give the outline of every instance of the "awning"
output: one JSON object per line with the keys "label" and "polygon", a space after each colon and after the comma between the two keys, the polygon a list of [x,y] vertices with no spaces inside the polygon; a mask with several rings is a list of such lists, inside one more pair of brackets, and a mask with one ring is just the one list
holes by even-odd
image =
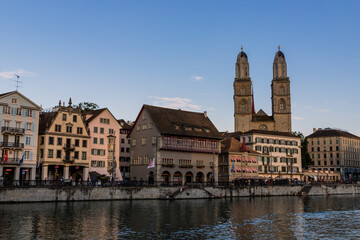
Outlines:
{"label": "awning", "polygon": [[91,171],[93,172],[89,172],[89,174],[91,181],[95,181],[102,176],[104,176],[98,173],[99,172]]}

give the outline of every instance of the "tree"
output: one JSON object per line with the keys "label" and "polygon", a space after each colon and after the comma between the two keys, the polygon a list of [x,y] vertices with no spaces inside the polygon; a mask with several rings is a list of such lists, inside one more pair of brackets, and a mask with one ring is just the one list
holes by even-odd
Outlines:
{"label": "tree", "polygon": [[74,106],[81,109],[81,112],[85,112],[95,110],[99,108],[99,106],[97,104],[89,102],[84,102],[80,103],[78,104],[80,105]]}
{"label": "tree", "polygon": [[302,167],[306,169],[308,169],[309,165],[313,165],[313,162],[308,151],[308,142],[307,140],[301,132],[296,132],[296,131],[292,133],[300,138],[301,140],[301,151]]}

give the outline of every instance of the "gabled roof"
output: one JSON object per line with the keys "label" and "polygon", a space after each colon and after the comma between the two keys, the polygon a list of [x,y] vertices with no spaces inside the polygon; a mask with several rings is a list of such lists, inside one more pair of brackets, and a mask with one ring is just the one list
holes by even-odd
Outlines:
{"label": "gabled roof", "polygon": [[253,122],[259,122],[268,121],[272,121],[273,123],[274,119],[273,116],[269,116],[261,109],[255,114],[253,114],[252,119]]}
{"label": "gabled roof", "polygon": [[344,137],[360,139],[360,137],[357,136],[348,132],[342,131],[342,130],[327,128],[326,128],[322,130],[317,130],[317,131],[313,133],[306,137],[309,138],[326,137],[340,137],[340,136]]}
{"label": "gabled roof", "polygon": [[39,134],[41,134],[45,133],[48,128],[49,128],[51,124],[55,119],[58,112],[43,112],[40,114],[39,127]]}
{"label": "gabled roof", "polygon": [[6,93],[0,94],[0,98],[1,98],[12,95],[13,94],[17,94],[28,101],[32,104],[37,108],[38,108],[39,111],[41,107],[39,106],[28,98],[19,92],[17,91],[10,91],[12,92],[8,92]]}
{"label": "gabled roof", "polygon": [[147,112],[157,128],[161,134],[175,135],[182,136],[194,137],[216,139],[222,139],[221,135],[205,113],[192,112],[188,111],[171,109],[167,108],[153,106],[147,105],[143,105],[143,106],[129,134],[130,135],[136,125],[139,118],[143,111]]}
{"label": "gabled roof", "polygon": [[120,125],[122,128],[122,129],[127,130],[131,130],[132,126],[132,124],[130,124],[123,119],[118,119],[120,120],[117,120]]}
{"label": "gabled roof", "polygon": [[118,122],[117,120],[109,110],[108,108],[100,108],[102,109],[98,109],[90,111],[84,112],[83,115],[90,115],[92,116],[85,121],[87,125],[89,123],[96,118],[102,113],[107,110],[116,122]]}
{"label": "gabled roof", "polygon": [[261,154],[261,153],[254,151],[245,145],[244,142],[242,144],[240,141],[233,137],[225,137],[221,142],[221,151],[222,153],[231,152],[245,152],[257,154]]}

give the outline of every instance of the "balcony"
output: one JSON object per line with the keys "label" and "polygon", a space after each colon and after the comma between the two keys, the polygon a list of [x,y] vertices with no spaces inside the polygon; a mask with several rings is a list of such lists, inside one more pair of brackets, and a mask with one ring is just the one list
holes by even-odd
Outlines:
{"label": "balcony", "polygon": [[162,163],[161,166],[163,167],[174,168],[175,166],[175,164],[171,163]]}
{"label": "balcony", "polygon": [[75,145],[73,144],[65,144],[63,148],[64,148],[65,151],[74,151],[75,149]]}
{"label": "balcony", "polygon": [[179,165],[179,168],[193,168],[193,165],[183,164],[185,165]]}
{"label": "balcony", "polygon": [[8,160],[4,163],[2,164],[7,165],[18,165],[19,160],[20,156],[19,158],[8,158]]}
{"label": "balcony", "polygon": [[0,142],[0,147],[4,148],[17,149],[22,149],[24,148],[24,144],[23,143],[11,142]]}
{"label": "balcony", "polygon": [[4,126],[0,128],[2,129],[1,130],[2,134],[10,134],[23,135],[25,133],[25,129],[23,128],[17,128],[5,126]]}
{"label": "balcony", "polygon": [[75,159],[74,157],[65,157],[63,160],[64,163],[70,163],[70,164],[74,163]]}

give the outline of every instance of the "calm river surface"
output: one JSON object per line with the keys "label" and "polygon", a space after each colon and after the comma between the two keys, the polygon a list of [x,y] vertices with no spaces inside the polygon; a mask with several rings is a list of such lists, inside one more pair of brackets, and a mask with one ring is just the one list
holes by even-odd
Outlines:
{"label": "calm river surface", "polygon": [[247,198],[207,200],[186,200],[168,201],[164,200],[118,201],[84,202],[60,203],[0,204],[0,239],[356,239],[360,238],[360,196],[330,196],[328,197],[311,197],[305,198],[293,197]]}

